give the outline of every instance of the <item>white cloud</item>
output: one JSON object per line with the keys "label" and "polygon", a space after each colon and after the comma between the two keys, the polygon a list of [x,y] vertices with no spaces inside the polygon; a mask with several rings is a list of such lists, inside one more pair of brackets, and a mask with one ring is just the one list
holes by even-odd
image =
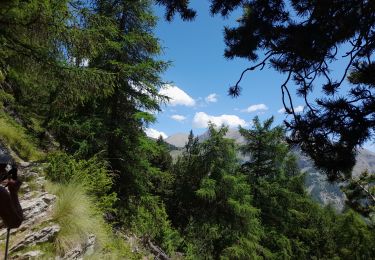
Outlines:
{"label": "white cloud", "polygon": [[215,93],[211,93],[213,94],[209,94],[205,99],[206,102],[209,103],[213,103],[218,101],[218,95]]}
{"label": "white cloud", "polygon": [[190,107],[195,105],[196,103],[194,99],[181,89],[176,86],[170,85],[171,84],[166,84],[159,90],[159,94],[170,97],[169,104],[169,105],[174,106],[181,105]]}
{"label": "white cloud", "polygon": [[278,110],[278,113],[282,114],[286,112],[285,108],[282,108]]}
{"label": "white cloud", "polygon": [[187,118],[185,116],[176,114],[177,115],[172,115],[171,118],[175,120],[180,122],[185,120]]}
{"label": "white cloud", "polygon": [[[303,112],[304,106],[301,105],[294,108],[295,113],[298,113]],[[282,108],[278,110],[278,113],[282,114],[286,112],[285,108]]]}
{"label": "white cloud", "polygon": [[146,128],[145,131],[146,135],[149,137],[155,138],[156,139],[160,137],[161,135],[164,139],[168,137],[165,133],[152,128]]}
{"label": "white cloud", "polygon": [[254,104],[256,105],[252,105],[247,108],[241,111],[243,112],[247,112],[249,113],[259,111],[264,111],[268,110],[268,107],[264,104]]}
{"label": "white cloud", "polygon": [[228,115],[224,114],[219,116],[215,116],[209,115],[204,112],[197,112],[194,117],[193,120],[193,126],[197,128],[206,128],[209,122],[211,122],[218,126],[225,125],[229,126],[230,127],[238,127],[239,125],[243,126],[247,126],[248,124],[242,119],[235,115]]}
{"label": "white cloud", "polygon": [[296,107],[295,106],[294,110],[296,113],[303,112],[304,108],[305,107],[301,105]]}

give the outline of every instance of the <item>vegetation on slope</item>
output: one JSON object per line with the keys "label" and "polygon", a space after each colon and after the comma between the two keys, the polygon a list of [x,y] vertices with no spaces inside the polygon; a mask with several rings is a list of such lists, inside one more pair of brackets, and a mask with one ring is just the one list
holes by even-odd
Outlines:
{"label": "vegetation on slope", "polygon": [[16,123],[17,122],[13,119],[2,110],[0,110],[0,142],[10,146],[9,147],[14,151],[15,151],[20,158],[27,161],[34,161],[42,159],[44,155],[37,147],[35,140],[28,135],[23,127]]}
{"label": "vegetation on slope", "polygon": [[[210,125],[208,139],[201,143],[191,134],[181,156],[174,163],[162,138],[156,141],[145,137],[144,128],[155,119],[152,113],[159,110],[166,97],[160,96],[158,90],[162,83],[160,76],[168,64],[157,59],[162,47],[152,33],[157,18],[152,13],[151,1],[107,0],[77,1],[73,0],[49,1],[30,0],[26,1],[7,1],[0,3],[0,101],[7,111],[14,111],[25,121],[35,122],[34,138],[48,130],[60,144],[60,151],[48,156],[47,176],[51,181],[50,189],[59,195],[53,218],[61,225],[61,232],[53,243],[56,248],[50,254],[62,254],[90,233],[96,234],[98,239],[97,257],[133,257],[125,245],[110,234],[110,226],[134,232],[148,245],[157,245],[171,256],[182,256],[188,259],[367,259],[375,254],[374,223],[349,210],[339,215],[314,203],[304,190],[303,178],[290,154],[290,148],[286,143],[285,129],[281,127],[272,128],[272,118],[263,123],[256,118],[252,129],[241,129],[247,144],[240,149],[250,157],[246,164],[240,164],[236,157],[238,149],[232,140],[225,138],[227,128]],[[26,159],[37,159],[39,155],[24,131],[14,125],[9,117],[5,115],[1,119],[4,126],[0,136]],[[361,241],[361,245],[351,246],[352,241]],[[109,224],[103,221],[103,214],[110,220]]]}
{"label": "vegetation on slope", "polygon": [[98,209],[95,205],[93,197],[88,196],[85,192],[85,188],[79,183],[72,182],[65,184],[56,184],[50,183],[47,188],[48,191],[56,195],[57,199],[53,213],[52,220],[60,225],[61,229],[53,242],[53,255],[58,255],[62,256],[74,248],[85,243],[90,235],[94,235],[96,240],[94,253],[89,256],[98,259],[102,257],[110,259],[137,259],[138,257],[131,252],[130,248],[124,241],[113,234],[112,228],[103,220],[103,212]]}

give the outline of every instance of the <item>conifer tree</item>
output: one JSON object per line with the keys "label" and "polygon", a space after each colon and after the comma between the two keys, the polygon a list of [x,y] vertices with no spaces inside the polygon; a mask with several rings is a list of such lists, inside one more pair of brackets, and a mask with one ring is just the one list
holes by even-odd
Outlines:
{"label": "conifer tree", "polygon": [[148,122],[150,116],[143,111],[159,110],[160,97],[157,92],[161,82],[158,74],[166,68],[166,63],[153,59],[160,51],[159,43],[150,32],[155,24],[156,19],[151,12],[150,2],[146,0],[138,1],[122,1],[95,1],[97,14],[103,16],[112,21],[115,33],[112,37],[107,39],[107,46],[92,61],[92,66],[113,73],[117,76],[111,94],[100,101],[97,111],[103,123],[103,134],[106,143],[104,148],[107,152],[113,170],[118,171],[118,191],[120,195],[139,193],[147,182],[146,180],[147,170],[142,165],[142,158],[135,151],[139,151],[141,132],[144,121]]}
{"label": "conifer tree", "polygon": [[273,259],[304,259],[310,257],[334,257],[334,250],[331,250],[334,245],[332,216],[309,198],[304,189],[304,175],[300,173],[294,157],[291,153],[285,139],[285,130],[280,126],[272,127],[273,118],[268,119],[262,124],[256,116],[252,129],[247,129],[240,128],[240,133],[245,137],[245,144],[241,149],[245,154],[250,156],[250,160],[244,163],[242,169],[248,177],[247,181],[252,185],[253,205],[260,209],[261,220],[267,235],[263,236],[262,245],[270,250]]}
{"label": "conifer tree", "polygon": [[[250,187],[246,183],[245,176],[238,172],[238,163],[234,141],[224,138],[227,128],[215,129],[214,125],[209,125],[209,138],[201,144],[190,134],[185,153],[175,164],[177,209],[171,213],[172,221],[178,224],[178,228],[184,232],[187,238],[187,252],[193,258],[217,259],[221,257],[231,259],[256,259],[268,253],[258,243],[262,230],[258,218],[258,211],[251,205]],[[181,221],[181,216],[186,221]]]}
{"label": "conifer tree", "polygon": [[344,214],[339,216],[337,220],[336,226],[334,231],[337,235],[335,240],[337,247],[337,254],[343,259],[372,259],[375,254],[375,233],[374,226],[369,226],[364,220],[361,216],[351,210],[350,210]]}
{"label": "conifer tree", "polygon": [[249,171],[249,178],[257,179],[263,177],[269,179],[276,178],[279,172],[288,153],[288,149],[284,139],[285,134],[285,130],[280,126],[271,129],[273,121],[273,117],[270,118],[262,124],[257,116],[253,119],[254,128],[248,130],[240,127],[240,132],[246,141],[246,145],[242,146],[241,149],[243,154],[250,155],[251,159],[242,165],[245,171]]}

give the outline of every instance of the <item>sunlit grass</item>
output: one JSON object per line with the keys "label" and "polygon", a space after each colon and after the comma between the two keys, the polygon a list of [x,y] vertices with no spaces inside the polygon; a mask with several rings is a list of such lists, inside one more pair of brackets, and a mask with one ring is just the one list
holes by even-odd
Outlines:
{"label": "sunlit grass", "polygon": [[0,141],[2,141],[18,154],[19,157],[25,160],[32,161],[43,159],[44,155],[40,150],[38,150],[36,145],[34,144],[29,136],[27,136],[25,129],[18,124],[12,119],[3,112],[0,112]]}
{"label": "sunlit grass", "polygon": [[52,193],[57,195],[57,199],[53,213],[53,221],[59,224],[61,229],[54,241],[55,248],[58,255],[62,256],[70,250],[85,243],[89,235],[96,235],[96,243],[94,252],[88,259],[137,259],[138,257],[131,253],[129,246],[122,239],[114,237],[110,226],[106,224],[100,212],[95,209],[94,204],[89,197],[86,195],[82,186],[77,184],[54,184],[48,183],[47,190]]}

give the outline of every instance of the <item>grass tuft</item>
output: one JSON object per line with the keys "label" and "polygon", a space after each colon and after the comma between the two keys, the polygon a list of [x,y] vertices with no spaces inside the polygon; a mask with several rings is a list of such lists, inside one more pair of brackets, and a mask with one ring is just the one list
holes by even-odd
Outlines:
{"label": "grass tuft", "polygon": [[94,253],[88,258],[93,259],[137,259],[138,257],[132,253],[128,245],[121,239],[114,236],[110,227],[104,220],[101,213],[95,207],[93,202],[88,195],[85,194],[84,189],[81,185],[72,183],[68,184],[63,184],[47,183],[47,190],[52,193],[58,195],[53,214],[53,221],[59,224],[61,229],[54,242],[54,246],[58,255],[62,256],[70,250],[77,246],[85,243],[89,235],[94,234],[96,237],[96,244]]}

